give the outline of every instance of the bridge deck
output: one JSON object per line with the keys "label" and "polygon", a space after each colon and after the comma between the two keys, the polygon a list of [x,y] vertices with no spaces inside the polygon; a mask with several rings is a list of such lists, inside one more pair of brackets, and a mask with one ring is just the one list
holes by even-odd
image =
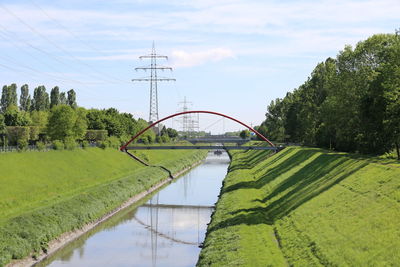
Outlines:
{"label": "bridge deck", "polygon": [[203,145],[205,146],[130,146],[125,148],[128,150],[167,150],[176,149],[180,150],[189,149],[196,149],[217,150],[278,150],[278,147],[274,147],[254,146],[207,146]]}
{"label": "bridge deck", "polygon": [[241,143],[241,144],[251,141],[247,139],[236,138],[238,139],[232,138],[194,138],[192,139],[185,139],[188,141],[192,143]]}
{"label": "bridge deck", "polygon": [[183,209],[211,209],[215,208],[215,206],[205,205],[184,205],[166,204],[143,204],[142,207],[161,208],[166,208]]}

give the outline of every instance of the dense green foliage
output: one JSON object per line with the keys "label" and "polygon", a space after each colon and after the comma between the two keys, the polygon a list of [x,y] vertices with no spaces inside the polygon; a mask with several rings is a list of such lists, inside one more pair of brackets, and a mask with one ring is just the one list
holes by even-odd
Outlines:
{"label": "dense green foliage", "polygon": [[27,84],[26,84],[21,87],[20,104],[20,110],[23,111],[30,111],[31,107],[31,98],[29,94],[29,88]]}
{"label": "dense green foliage", "polygon": [[[38,252],[47,248],[48,242],[65,232],[78,228],[89,222],[94,221],[115,208],[130,197],[147,189],[168,176],[168,173],[160,168],[145,167],[132,159],[125,154],[112,149],[103,150],[98,148],[91,148],[86,150],[16,153],[0,154],[0,167],[2,171],[0,175],[0,229],[0,267],[14,258],[22,258],[28,256],[32,251]],[[151,164],[164,166],[175,173],[204,158],[206,152],[192,151],[148,151],[140,152]],[[17,166],[24,166],[23,170]]]}
{"label": "dense green foliage", "polygon": [[[3,87],[1,100],[0,123],[0,127],[7,126],[4,130],[0,130],[0,145],[9,145],[21,147],[25,147],[29,144],[36,144],[37,142],[48,143],[53,143],[57,141],[65,142],[72,139],[81,143],[85,140],[92,142],[103,142],[102,146],[115,140],[105,140],[108,138],[114,137],[118,138],[119,145],[127,141],[133,135],[149,125],[144,119],[134,119],[132,115],[128,113],[121,113],[114,108],[105,109],[101,110],[97,109],[91,109],[87,110],[77,105],[75,91],[72,89],[67,92],[67,95],[56,86],[51,90],[50,97],[44,86],[40,86],[34,89],[34,95],[31,102],[28,85],[24,84],[21,88],[20,101],[20,107],[17,106],[17,87],[15,83],[11,85]],[[161,132],[161,136],[156,138],[155,132],[151,130],[147,131],[138,141],[143,143],[164,142],[168,142],[177,138],[178,134],[176,130],[163,127]],[[39,130],[38,138],[32,139],[28,136],[24,139],[17,136],[12,136],[15,132],[11,127],[28,127],[37,126]],[[104,131],[108,133],[104,137]],[[54,147],[59,147],[58,144]]]}
{"label": "dense green foliage", "polygon": [[2,89],[2,93],[0,103],[1,111],[4,113],[7,109],[8,107],[13,106],[17,106],[17,97],[16,88],[17,88],[16,84],[11,84],[10,86],[4,85]]}
{"label": "dense green foliage", "polygon": [[335,153],[313,148],[299,148],[289,147],[269,158],[266,151],[231,152],[233,158],[211,221],[200,257],[198,266],[393,266],[400,262],[400,234],[397,226],[400,216],[399,204],[400,200],[399,187],[400,165],[394,160],[385,160],[374,157],[365,157],[343,153]]}
{"label": "dense green foliage", "polygon": [[[50,97],[50,108],[54,108],[53,107],[61,104],[60,101],[60,93],[59,88],[60,87],[56,86],[51,90]],[[22,91],[22,88],[21,89]]]}
{"label": "dense green foliage", "polygon": [[328,58],[325,62],[318,64],[307,81],[294,91],[289,93],[282,99],[277,99],[269,104],[266,119],[258,129],[273,140],[299,143],[335,149],[342,151],[358,152],[370,154],[381,154],[391,151],[394,147],[398,147],[400,139],[400,36],[392,34],[378,34],[358,43],[354,49],[348,45],[339,53],[336,59]]}
{"label": "dense green foliage", "polygon": [[239,135],[242,139],[246,139],[250,138],[251,135],[249,130],[242,130]]}

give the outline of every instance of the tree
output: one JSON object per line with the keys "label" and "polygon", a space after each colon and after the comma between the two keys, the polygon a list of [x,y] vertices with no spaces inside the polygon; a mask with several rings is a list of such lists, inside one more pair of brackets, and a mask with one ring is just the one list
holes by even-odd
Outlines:
{"label": "tree", "polygon": [[0,134],[4,134],[5,132],[6,127],[4,119],[4,117],[1,113],[0,115]]}
{"label": "tree", "polygon": [[167,133],[170,139],[174,139],[178,137],[178,131],[172,128],[167,128]]}
{"label": "tree", "polygon": [[54,107],[50,113],[47,128],[47,133],[51,140],[60,140],[64,141],[69,137],[75,137],[75,126],[77,119],[77,115],[75,111],[69,106],[65,105],[60,105]]}
{"label": "tree", "polygon": [[105,128],[108,132],[109,137],[110,136],[114,136],[121,137],[124,133],[124,128],[122,124],[120,119],[120,115],[117,109],[113,108],[108,108],[110,109],[105,110],[105,118],[104,122],[105,124]]}
{"label": "tree", "polygon": [[77,108],[76,95],[75,91],[72,89],[67,92],[67,104],[73,108]]}
{"label": "tree", "polygon": [[50,108],[51,108],[60,104],[60,95],[59,88],[60,87],[56,86],[51,90],[50,97]]}
{"label": "tree", "polygon": [[30,111],[31,105],[31,98],[29,94],[29,88],[27,84],[24,84],[21,88],[21,92],[20,99],[19,104],[20,102],[20,110],[25,111],[25,112]]}
{"label": "tree", "polygon": [[400,159],[400,60],[400,36],[392,34],[376,34],[366,40],[358,43],[354,49],[350,46],[346,46],[334,59],[329,58],[325,61],[317,65],[306,82],[282,99],[278,99],[269,105],[265,120],[262,124],[272,140],[281,140],[275,138],[283,133],[286,140],[311,145],[316,145],[344,151],[377,154],[388,152],[395,148]]}
{"label": "tree", "polygon": [[0,115],[0,135],[2,138],[2,145],[4,146],[6,145],[5,136],[6,130],[6,126],[4,121],[4,117],[1,113]]}
{"label": "tree", "polygon": [[1,109],[2,113],[6,111],[8,107],[13,106],[11,105],[17,106],[17,91],[16,93],[17,87],[14,83],[9,86],[5,85],[4,85],[2,89],[2,94],[0,102]]}
{"label": "tree", "polygon": [[[261,124],[260,126],[254,128],[259,132],[259,133],[265,137],[269,138],[267,137],[269,137],[267,129],[265,126],[266,125]],[[257,139],[260,140],[261,140],[260,137],[257,136]]]}
{"label": "tree", "polygon": [[65,93],[66,92],[61,92],[59,97],[60,99],[60,104],[65,105],[67,105],[67,99]]}
{"label": "tree", "polygon": [[104,110],[93,109],[89,109],[91,110],[88,110],[86,116],[88,125],[88,129],[93,130],[102,130],[106,129],[105,120],[106,122],[106,115]]}
{"label": "tree", "polygon": [[400,35],[397,29],[393,46],[389,47],[386,57],[387,63],[382,65],[379,72],[382,77],[382,86],[384,89],[383,99],[386,104],[386,108],[384,112],[385,121],[383,123],[385,135],[393,148],[393,145],[397,153],[397,157],[400,161],[400,90],[400,64],[399,60],[400,56]]}
{"label": "tree", "polygon": [[32,110],[43,111],[45,111],[49,109],[49,96],[47,92],[46,93],[46,89],[44,86],[40,86],[36,88],[35,87],[32,103]]}
{"label": "tree", "polygon": [[[140,138],[143,142],[152,143],[155,139],[155,133],[153,129],[150,129],[146,131]],[[141,130],[149,126],[149,123],[143,119],[138,119],[137,122],[137,128],[134,134],[138,133]]]}
{"label": "tree", "polygon": [[88,127],[86,115],[87,111],[83,108],[77,108],[76,111],[76,120],[74,126],[74,138],[82,141],[86,133]]}
{"label": "tree", "polygon": [[250,131],[248,130],[242,130],[240,133],[240,137],[243,139],[247,139],[250,138]]}
{"label": "tree", "polygon": [[35,110],[30,113],[33,127],[34,126],[38,126],[42,128],[46,127],[46,126],[48,122],[49,112],[45,111],[37,111]]}
{"label": "tree", "polygon": [[28,112],[20,111],[16,105],[13,105],[8,107],[4,114],[4,121],[6,126],[26,126],[31,124],[31,120]]}
{"label": "tree", "polygon": [[164,125],[161,130],[160,133],[161,136],[166,135],[168,134],[166,133],[168,133],[165,125]]}
{"label": "tree", "polygon": [[285,140],[284,116],[284,111],[283,106],[282,99],[277,98],[277,99],[271,101],[270,105],[268,106],[266,116],[266,120],[261,124],[265,126],[266,130],[269,134],[269,136],[272,140],[281,142]]}

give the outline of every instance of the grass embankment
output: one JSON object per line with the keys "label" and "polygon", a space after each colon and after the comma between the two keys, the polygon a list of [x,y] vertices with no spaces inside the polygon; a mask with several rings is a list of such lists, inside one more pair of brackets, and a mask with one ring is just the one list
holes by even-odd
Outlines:
{"label": "grass embankment", "polygon": [[400,261],[400,230],[398,226],[400,219],[400,166],[398,162],[341,153],[330,153],[321,149],[289,147],[267,159],[267,152],[261,151],[232,152],[233,158],[216,209],[209,226],[205,243],[200,255],[198,266],[382,266],[397,266]]}
{"label": "grass embankment", "polygon": [[[91,148],[84,150],[14,153],[0,154],[0,267],[13,259],[19,259],[27,256],[32,252],[39,252],[46,249],[49,242],[61,234],[81,227],[86,224],[96,220],[117,207],[127,199],[147,189],[168,177],[168,173],[160,168],[145,167],[123,153],[112,149]],[[161,165],[169,169],[173,173],[183,169],[204,158],[206,152],[192,151],[139,151],[139,155],[148,159],[151,164]]]}

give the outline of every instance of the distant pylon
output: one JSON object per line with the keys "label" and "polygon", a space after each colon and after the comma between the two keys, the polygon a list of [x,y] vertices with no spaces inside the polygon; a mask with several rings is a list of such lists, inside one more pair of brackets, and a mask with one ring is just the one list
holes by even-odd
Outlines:
{"label": "distant pylon", "polygon": [[152,50],[151,54],[147,55],[140,56],[139,59],[147,59],[147,58],[151,59],[151,64],[148,66],[138,67],[134,70],[143,70],[145,71],[150,70],[151,72],[150,76],[136,79],[132,79],[132,81],[150,81],[150,97],[149,118],[149,123],[151,123],[159,120],[158,109],[158,96],[157,81],[173,81],[177,80],[172,78],[158,77],[157,74],[157,70],[172,70],[172,68],[167,66],[161,66],[157,65],[157,58],[163,58],[168,60],[168,56],[160,55],[156,54],[154,40],[153,43]]}
{"label": "distant pylon", "polygon": [[[199,131],[199,114],[195,114],[193,117],[192,114],[184,114],[179,121],[181,124],[181,129],[184,134],[189,138],[190,137],[195,137]],[[185,96],[183,101],[179,102],[178,105],[183,107],[179,108],[179,112],[185,112],[189,110],[188,106],[193,104],[193,103],[186,100],[186,96]]]}

